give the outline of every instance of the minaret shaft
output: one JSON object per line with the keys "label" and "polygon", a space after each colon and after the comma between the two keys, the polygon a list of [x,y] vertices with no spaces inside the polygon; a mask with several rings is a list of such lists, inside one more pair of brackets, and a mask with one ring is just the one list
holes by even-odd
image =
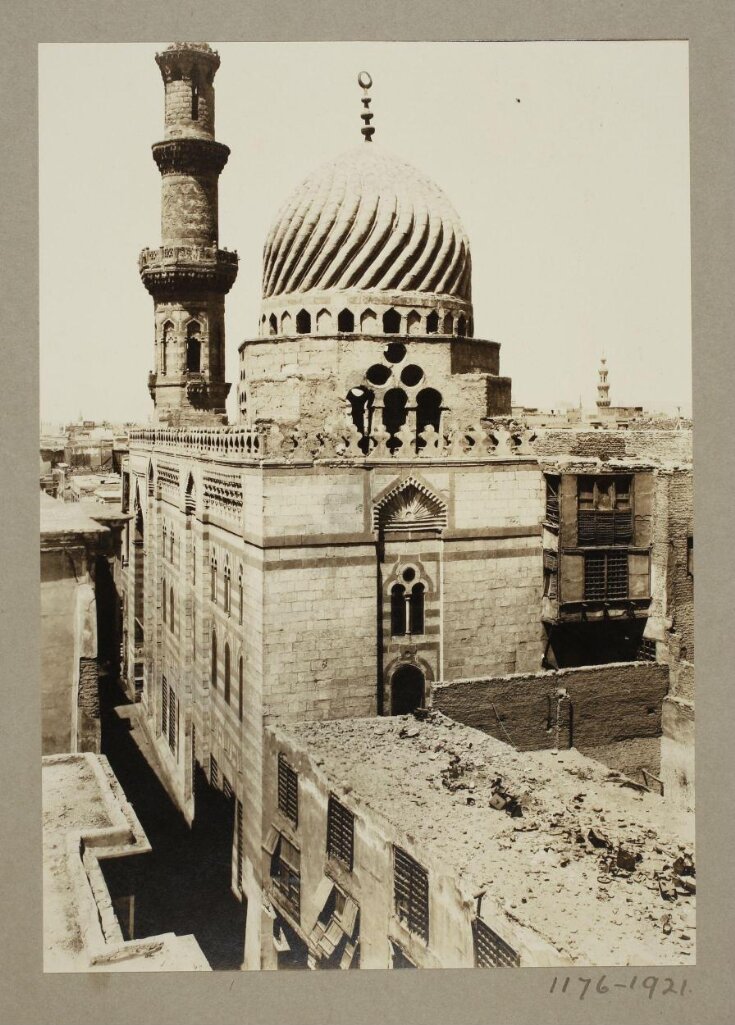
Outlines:
{"label": "minaret shaft", "polygon": [[162,177],[161,224],[161,247],[142,251],[138,265],[144,284],[154,299],[155,343],[155,367],[148,380],[158,422],[174,424],[222,419],[230,386],[225,380],[225,297],[237,275],[237,254],[218,248],[218,178],[228,159],[230,149],[214,139],[215,102],[213,81],[220,59],[205,43],[175,43],[156,58],[165,86],[165,139],[153,146],[153,155]]}

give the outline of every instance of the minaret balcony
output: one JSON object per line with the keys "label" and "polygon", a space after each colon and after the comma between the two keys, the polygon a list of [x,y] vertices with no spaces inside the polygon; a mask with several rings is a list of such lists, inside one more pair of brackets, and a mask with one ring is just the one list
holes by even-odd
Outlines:
{"label": "minaret balcony", "polygon": [[196,292],[213,292],[226,295],[236,278],[238,269],[238,256],[236,252],[214,247],[194,246],[165,246],[154,249],[144,249],[139,256],[139,273],[146,288],[155,299],[174,299],[181,295]]}

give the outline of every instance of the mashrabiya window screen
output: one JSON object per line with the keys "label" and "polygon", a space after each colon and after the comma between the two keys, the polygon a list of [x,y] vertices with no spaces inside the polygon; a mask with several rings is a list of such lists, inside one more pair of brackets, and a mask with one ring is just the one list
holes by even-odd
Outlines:
{"label": "mashrabiya window screen", "polygon": [[481,919],[474,919],[473,926],[475,958],[476,967],[490,968],[509,967],[520,967],[520,958],[517,952],[504,941]]}
{"label": "mashrabiya window screen", "polygon": [[395,909],[399,919],[405,923],[411,932],[415,933],[428,943],[429,931],[428,874],[414,859],[399,847],[394,846],[394,899]]}
{"label": "mashrabiya window screen", "polygon": [[328,812],[327,849],[329,856],[335,858],[343,863],[351,870],[353,866],[354,815],[341,804],[333,794],[329,796]]}
{"label": "mashrabiya window screen", "polygon": [[624,598],[628,597],[628,551],[614,552],[605,552],[585,553],[585,575],[584,598],[589,600]]}
{"label": "mashrabiya window screen", "polygon": [[298,823],[298,775],[288,763],[282,754],[278,755],[278,808],[296,827]]}

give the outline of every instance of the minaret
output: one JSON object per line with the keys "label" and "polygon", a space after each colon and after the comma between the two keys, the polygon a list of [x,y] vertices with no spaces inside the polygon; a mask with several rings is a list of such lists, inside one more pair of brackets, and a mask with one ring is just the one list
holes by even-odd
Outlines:
{"label": "minaret", "polygon": [[143,250],[138,261],[141,277],[155,304],[155,368],[149,375],[149,390],[154,401],[156,421],[171,424],[223,420],[230,383],[225,383],[225,349],[224,298],[237,276],[238,254],[218,248],[218,178],[228,159],[230,148],[214,140],[215,102],[213,80],[220,63],[219,55],[205,43],[174,43],[155,57],[165,85],[165,140],[153,145],[153,155],[162,177],[161,224],[161,248]]}
{"label": "minaret", "polygon": [[606,359],[603,355],[601,359],[601,365],[599,371],[599,382],[597,388],[598,392],[598,396],[596,404],[598,408],[606,408],[610,406],[608,375],[608,371],[606,365]]}

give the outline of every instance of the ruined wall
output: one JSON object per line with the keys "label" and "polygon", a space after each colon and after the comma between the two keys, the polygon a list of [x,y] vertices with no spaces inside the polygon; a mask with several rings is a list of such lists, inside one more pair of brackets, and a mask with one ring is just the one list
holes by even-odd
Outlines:
{"label": "ruined wall", "polygon": [[694,576],[688,572],[687,549],[687,539],[693,536],[693,477],[691,469],[673,470],[669,477],[668,504],[668,524],[669,546],[668,569],[668,602],[673,628],[680,641],[681,658],[692,663],[694,659]]}
{"label": "ruined wall", "polygon": [[692,463],[692,433],[690,429],[673,430],[632,428],[618,430],[596,429],[538,429],[534,447],[539,456],[565,455],[606,459],[628,458],[653,459],[668,462]]}
{"label": "ruined wall", "polygon": [[665,796],[685,808],[693,809],[695,796],[695,723],[694,700],[694,666],[687,662],[679,662],[671,666],[671,690],[663,702],[660,777],[663,784]]}
{"label": "ruined wall", "polygon": [[[659,740],[662,728],[662,702],[668,688],[668,666],[642,662],[587,667],[525,675],[463,680],[437,684],[432,691],[433,708],[460,722],[479,729],[522,750],[534,750],[573,746],[586,754],[629,774],[643,767],[657,774]],[[563,688],[569,697],[559,698],[558,691]]]}
{"label": "ruined wall", "polygon": [[88,553],[84,545],[65,540],[53,550],[41,550],[41,676],[42,698],[42,754],[60,754],[79,750],[99,752],[100,736],[97,653],[96,606],[94,588],[89,574]]}

